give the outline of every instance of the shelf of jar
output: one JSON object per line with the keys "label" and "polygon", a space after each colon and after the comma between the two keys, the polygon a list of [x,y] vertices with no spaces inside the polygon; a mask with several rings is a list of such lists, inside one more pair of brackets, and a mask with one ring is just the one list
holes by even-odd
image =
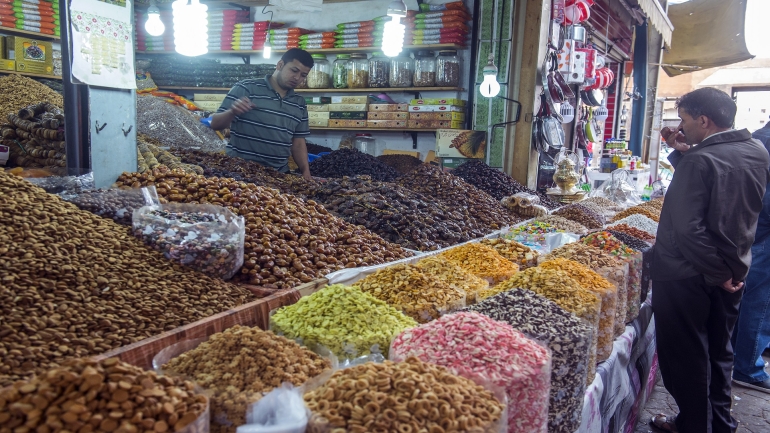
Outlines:
{"label": "shelf of jar", "polygon": [[[297,94],[310,93],[362,93],[381,92],[406,92],[410,93],[419,92],[438,91],[459,92],[463,92],[465,88],[455,87],[394,87],[390,88],[352,88],[336,89],[332,88],[326,89],[294,89]],[[158,89],[173,90],[190,90],[213,91],[218,91],[227,92],[231,88],[209,87],[179,86],[170,86],[158,85]]]}
{"label": "shelf of jar", "polygon": [[41,78],[55,80],[62,80],[61,76],[50,75],[30,73],[23,72],[13,71],[0,70],[0,74],[15,74],[33,78]]}
{"label": "shelf of jar", "polygon": [[[318,49],[308,49],[306,51],[312,54],[339,54],[360,53],[364,52],[368,53],[382,51],[380,46],[374,47],[340,48]],[[439,50],[443,49],[447,50],[451,49],[460,50],[467,48],[463,46],[455,44],[435,44],[431,45],[417,45],[413,46],[407,45],[402,48],[408,50],[418,49],[423,50]],[[263,50],[211,50],[206,54],[231,54],[235,55],[254,54],[261,54]],[[137,49],[136,54],[160,55],[167,54],[178,54],[174,51],[138,51]],[[281,53],[287,50],[275,50],[274,48],[273,53]]]}

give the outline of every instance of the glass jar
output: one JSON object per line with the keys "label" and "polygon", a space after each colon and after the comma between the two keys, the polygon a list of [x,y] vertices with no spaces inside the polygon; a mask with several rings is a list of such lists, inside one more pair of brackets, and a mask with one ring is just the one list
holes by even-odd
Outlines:
{"label": "glass jar", "polygon": [[360,151],[360,152],[375,156],[375,141],[371,134],[365,133],[356,134],[354,141],[354,148]]}
{"label": "glass jar", "polygon": [[324,54],[311,54],[314,61],[314,65],[309,72],[307,76],[307,84],[309,89],[326,89],[331,87],[331,76],[332,70],[331,65]]}
{"label": "glass jar", "polygon": [[437,59],[436,60],[436,86],[447,87],[460,87],[460,72],[461,74],[460,60],[457,56],[457,50],[446,50],[444,51],[440,51]]}
{"label": "glass jar", "polygon": [[389,76],[391,60],[381,52],[374,52],[371,59],[369,61],[369,87],[374,88],[380,88],[389,87]]}
{"label": "glass jar", "polygon": [[396,87],[400,88],[412,86],[412,82],[414,69],[414,63],[412,58],[407,55],[396,57],[391,59],[390,67],[389,82],[390,87]]}
{"label": "glass jar", "polygon": [[436,85],[436,61],[433,51],[424,50],[422,51],[418,51],[415,55],[415,63],[413,79],[413,83],[415,87],[432,87]]}
{"label": "glass jar", "polygon": [[334,62],[333,67],[333,87],[336,89],[348,88],[348,65],[350,61],[350,54],[339,54]]}
{"label": "glass jar", "polygon": [[362,53],[356,53],[351,55],[351,59],[348,65],[348,88],[369,88],[369,61],[366,54]]}
{"label": "glass jar", "polygon": [[305,78],[304,77],[297,87],[294,89],[308,89],[307,78],[308,77]]}

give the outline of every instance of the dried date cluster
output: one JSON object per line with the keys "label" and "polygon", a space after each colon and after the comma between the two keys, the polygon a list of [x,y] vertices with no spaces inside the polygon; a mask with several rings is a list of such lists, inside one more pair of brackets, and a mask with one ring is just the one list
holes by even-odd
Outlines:
{"label": "dried date cluster", "polygon": [[253,298],[249,291],[173,264],[132,236],[129,229],[76,207],[19,178],[0,172],[0,226],[0,262],[3,268],[0,295],[0,387],[58,365],[67,359],[91,356],[153,336],[240,305]]}
{"label": "dried date cluster", "polygon": [[320,202],[330,211],[352,224],[362,225],[387,240],[413,250],[428,251],[446,247],[483,236],[485,232],[470,224],[462,213],[436,203],[426,197],[397,185],[373,181],[366,176],[330,180],[321,184],[307,184],[309,188],[301,191],[301,194]]}
{"label": "dried date cluster", "polygon": [[584,226],[589,229],[599,229],[604,225],[605,221],[604,217],[598,214],[592,210],[580,204],[572,204],[563,207],[555,211],[553,215],[559,216],[576,222]]}
{"label": "dried date cluster", "polygon": [[480,229],[488,233],[505,225],[515,224],[520,218],[512,214],[506,209],[494,198],[458,177],[443,171],[438,167],[429,165],[423,165],[399,179],[398,184],[411,190],[432,198],[436,201],[441,203],[447,208],[462,212],[469,223],[477,224]]}
{"label": "dried date cluster", "polygon": [[396,180],[399,176],[398,172],[378,159],[372,156],[354,149],[339,149],[310,163],[310,171],[313,176],[325,178],[340,178],[346,176],[366,175],[371,176],[375,180],[389,182]]}
{"label": "dried date cluster", "polygon": [[534,191],[521,184],[505,173],[489,166],[480,160],[472,160],[461,165],[451,172],[453,174],[460,177],[467,182],[485,192],[498,200],[522,192],[536,195],[540,198],[541,204],[550,210],[558,208],[560,204],[552,200],[545,194]]}
{"label": "dried date cluster", "polygon": [[391,155],[381,155],[376,158],[394,169],[401,174],[405,174],[413,170],[417,167],[423,164],[423,163],[420,159],[410,155],[395,154]]}
{"label": "dried date cluster", "polygon": [[119,186],[140,186],[155,185],[159,196],[164,197],[171,202],[190,203],[210,203],[226,207],[234,213],[243,215],[246,220],[245,258],[243,267],[235,279],[239,281],[273,289],[289,288],[312,280],[339,269],[380,264],[409,256],[408,252],[361,227],[354,226],[330,214],[323,206],[312,200],[305,201],[295,196],[281,193],[276,190],[226,178],[196,176],[178,171],[156,170],[150,173],[124,173],[118,180]]}

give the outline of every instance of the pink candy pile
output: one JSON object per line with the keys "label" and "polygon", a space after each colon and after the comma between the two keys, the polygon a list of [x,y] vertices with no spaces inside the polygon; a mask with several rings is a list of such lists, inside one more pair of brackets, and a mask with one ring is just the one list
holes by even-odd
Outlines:
{"label": "pink candy pile", "polygon": [[529,339],[509,325],[474,312],[463,312],[446,315],[436,320],[405,331],[393,341],[390,353],[391,360],[402,361],[410,356],[415,356],[424,361],[444,366],[461,376],[472,378],[482,378],[505,390],[508,400],[508,432],[513,433],[539,433],[547,430],[551,359],[548,349]]}

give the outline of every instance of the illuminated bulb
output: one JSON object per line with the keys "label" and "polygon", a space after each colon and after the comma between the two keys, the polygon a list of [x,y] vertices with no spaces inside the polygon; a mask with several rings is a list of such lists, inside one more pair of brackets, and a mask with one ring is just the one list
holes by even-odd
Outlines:
{"label": "illuminated bulb", "polygon": [[152,36],[161,36],[165,30],[165,26],[160,18],[160,11],[153,1],[150,5],[147,12],[148,18],[145,24],[145,29],[148,34]]}
{"label": "illuminated bulb", "polygon": [[263,57],[264,59],[268,59],[270,58],[272,53],[272,49],[271,45],[269,41],[269,35],[267,40],[266,38],[263,48],[263,53],[262,51]]}
{"label": "illuminated bulb", "polygon": [[500,91],[500,85],[497,80],[497,74],[498,70],[494,63],[494,55],[490,53],[488,59],[488,65],[483,68],[483,73],[484,79],[479,89],[482,96],[489,98],[496,96]]}
{"label": "illuminated bulb", "polygon": [[385,55],[389,57],[394,57],[399,55],[402,51],[405,34],[405,25],[400,22],[401,18],[406,17],[407,8],[402,0],[393,0],[388,8],[387,15],[391,17],[391,20],[385,23],[383,34],[382,50]]}
{"label": "illuminated bulb", "polygon": [[175,50],[180,54],[187,56],[199,56],[208,53],[208,28],[207,11],[208,7],[197,0],[191,0],[189,5],[186,0],[177,0],[172,5],[174,29],[174,38]]}

